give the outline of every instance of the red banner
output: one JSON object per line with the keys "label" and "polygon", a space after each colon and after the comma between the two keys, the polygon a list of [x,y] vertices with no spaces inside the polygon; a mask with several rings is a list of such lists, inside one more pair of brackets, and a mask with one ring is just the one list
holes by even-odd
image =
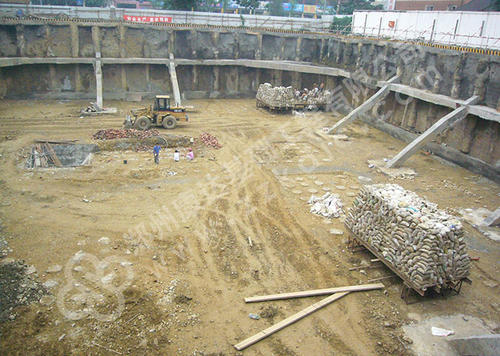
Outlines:
{"label": "red banner", "polygon": [[139,22],[144,23],[171,23],[172,21],[172,17],[160,16],[138,16],[124,15],[123,17],[125,21]]}

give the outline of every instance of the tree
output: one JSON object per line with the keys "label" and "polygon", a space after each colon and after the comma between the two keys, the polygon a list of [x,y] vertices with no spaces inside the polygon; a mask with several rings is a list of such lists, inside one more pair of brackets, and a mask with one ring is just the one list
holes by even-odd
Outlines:
{"label": "tree", "polygon": [[284,12],[282,2],[282,0],[272,0],[267,4],[269,13],[273,16],[283,16]]}
{"label": "tree", "polygon": [[383,6],[381,5],[375,5],[377,6],[372,5],[371,1],[365,0],[354,0],[346,1],[338,0],[337,9],[339,10],[338,14],[345,14],[352,15],[354,10],[379,10],[383,8]]}
{"label": "tree", "polygon": [[193,9],[196,10],[198,9],[202,1],[198,0],[165,0],[163,8],[165,9],[176,10],[184,10],[189,11]]}
{"label": "tree", "polygon": [[243,7],[249,10],[253,10],[252,11],[259,7],[259,1],[257,0],[237,0],[237,3]]}
{"label": "tree", "polygon": [[338,33],[346,35],[347,34],[351,33],[351,31],[352,17],[349,17],[345,16],[347,17],[335,17],[330,27],[331,29],[332,30]]}

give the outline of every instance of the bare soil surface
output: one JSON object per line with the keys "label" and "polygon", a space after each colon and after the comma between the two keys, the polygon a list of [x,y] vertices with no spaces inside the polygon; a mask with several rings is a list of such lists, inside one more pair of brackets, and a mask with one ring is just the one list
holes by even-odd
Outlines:
{"label": "bare soil surface", "polygon": [[[173,147],[162,151],[159,166],[154,164],[151,152],[103,151],[95,155],[90,166],[75,168],[26,170],[22,162],[33,139],[77,139],[81,143],[93,142],[91,136],[99,129],[120,128],[127,110],[136,103],[109,102],[105,105],[119,108],[117,115],[80,118],[78,111],[88,102],[28,101],[0,101],[0,218],[4,224],[1,233],[12,250],[8,257],[36,266],[40,282],[57,281],[50,291],[53,297],[14,309],[15,318],[0,323],[0,353],[5,354],[45,354],[278,355],[340,355],[413,354],[412,341],[404,333],[401,326],[433,317],[461,314],[484,320],[497,332],[500,319],[498,284],[500,252],[498,242],[490,241],[465,222],[471,256],[480,258],[471,269],[472,286],[465,283],[459,296],[417,298],[417,303],[407,305],[400,297],[402,282],[397,278],[383,280],[386,290],[352,293],[240,353],[232,345],[322,299],[318,297],[246,305],[242,299],[247,296],[357,284],[392,273],[384,267],[352,271],[348,269],[374,257],[367,252],[351,253],[346,247],[347,234],[341,218],[329,220],[309,213],[308,198],[329,191],[339,194],[347,208],[368,177],[375,183],[393,182],[405,187],[454,212],[466,208],[495,210],[500,204],[500,187],[490,181],[424,153],[415,154],[405,165],[418,173],[414,179],[393,179],[368,167],[367,161],[393,157],[405,144],[359,122],[349,126],[340,137],[324,136],[322,129],[339,119],[327,113],[309,113],[304,116],[276,115],[256,108],[254,100],[196,100],[188,123],[164,132],[197,137],[204,131],[216,136],[223,147],[218,150],[195,144],[195,161],[185,161],[186,148],[180,148],[182,161],[173,162]],[[64,266],[61,272],[46,272],[53,265]],[[261,315],[260,320],[249,319],[249,312]],[[341,229],[344,235],[331,234],[330,229]]]}

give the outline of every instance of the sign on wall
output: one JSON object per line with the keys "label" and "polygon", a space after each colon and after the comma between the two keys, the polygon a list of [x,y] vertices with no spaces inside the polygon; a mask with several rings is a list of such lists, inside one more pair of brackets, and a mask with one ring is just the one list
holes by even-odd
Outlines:
{"label": "sign on wall", "polygon": [[123,17],[125,21],[137,22],[146,23],[171,23],[172,21],[172,17],[162,16],[138,16],[124,15]]}

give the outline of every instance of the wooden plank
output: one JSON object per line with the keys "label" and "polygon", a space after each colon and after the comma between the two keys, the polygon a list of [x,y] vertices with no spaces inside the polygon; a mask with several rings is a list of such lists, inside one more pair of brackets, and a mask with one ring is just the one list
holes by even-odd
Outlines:
{"label": "wooden plank", "polygon": [[343,297],[350,292],[344,292],[342,293],[336,293],[312,305],[289,317],[266,329],[261,331],[253,336],[250,337],[233,346],[240,351],[256,343],[278,331],[290,325],[320,309],[333,302]]}
{"label": "wooden plank", "polygon": [[473,96],[463,103],[465,104],[459,107],[443,117],[439,120],[396,155],[396,156],[387,163],[387,168],[399,167],[403,163],[412,155],[420,149],[441,132],[445,129],[451,126],[458,121],[459,121],[466,117],[469,109],[467,105],[471,105],[478,101],[479,97],[477,96]]}
{"label": "wooden plank", "polygon": [[389,279],[395,277],[397,277],[397,275],[392,275],[388,276],[385,276],[377,278],[371,279],[366,282],[370,283],[375,282],[382,280]]}
{"label": "wooden plank", "polygon": [[256,296],[244,298],[246,303],[259,302],[277,300],[315,296],[326,295],[343,292],[349,292],[364,291],[378,289],[382,289],[386,286],[380,283],[374,284],[369,284],[350,286],[338,287],[323,289],[311,290],[295,292],[276,294],[272,295]]}
{"label": "wooden plank", "polygon": [[46,149],[55,165],[55,166],[60,167],[62,167],[62,163],[61,163],[51,145],[52,144],[47,143],[43,144],[45,145]]}

